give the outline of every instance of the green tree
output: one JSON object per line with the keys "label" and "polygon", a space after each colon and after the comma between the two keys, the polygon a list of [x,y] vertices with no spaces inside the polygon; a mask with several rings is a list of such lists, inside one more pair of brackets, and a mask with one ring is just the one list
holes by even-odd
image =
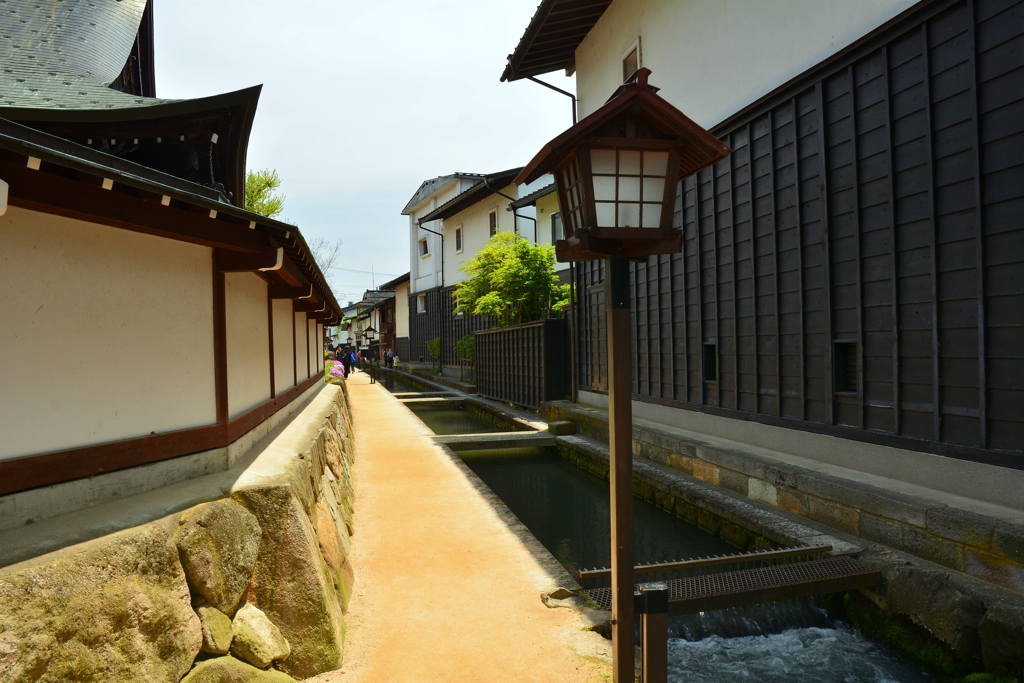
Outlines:
{"label": "green tree", "polygon": [[281,185],[281,180],[275,169],[264,169],[256,171],[251,170],[247,172],[245,187],[245,198],[244,209],[271,218],[278,216],[283,210],[284,195],[275,193]]}
{"label": "green tree", "polygon": [[555,252],[551,245],[533,244],[516,233],[500,232],[490,239],[474,258],[467,260],[461,270],[471,277],[459,284],[452,296],[457,304],[455,312],[478,316],[489,316],[497,321],[497,327],[509,326],[551,316],[553,311],[560,311],[568,304],[571,294],[571,285],[561,285],[555,269]]}
{"label": "green tree", "polygon": [[460,359],[472,362],[475,360],[475,335],[471,334],[467,334],[456,342],[455,347],[456,354]]}
{"label": "green tree", "polygon": [[440,360],[441,352],[441,337],[436,337],[426,341],[426,346],[428,353],[432,360]]}

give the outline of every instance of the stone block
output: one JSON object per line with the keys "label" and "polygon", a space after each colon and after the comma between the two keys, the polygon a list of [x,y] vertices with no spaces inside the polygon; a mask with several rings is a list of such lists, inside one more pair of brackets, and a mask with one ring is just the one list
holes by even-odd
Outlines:
{"label": "stone block", "polygon": [[719,485],[723,488],[740,494],[745,496],[748,495],[748,482],[750,479],[747,475],[730,469],[720,468],[719,473]]}
{"label": "stone block", "polygon": [[919,499],[896,492],[891,492],[863,483],[817,472],[805,472],[797,475],[798,489],[806,493],[879,516],[888,518],[922,527],[926,526],[926,513],[928,508],[935,505]]}
{"label": "stone block", "polygon": [[667,466],[673,469],[692,476],[692,458],[688,456],[677,453],[670,453]]}
{"label": "stone block", "polygon": [[343,570],[347,563],[348,557],[348,552],[342,541],[342,536],[339,532],[337,523],[324,503],[318,503],[317,508],[316,531],[320,552],[330,571],[331,578],[341,603],[342,610],[346,612],[348,600],[351,594],[351,578],[346,576]]}
{"label": "stone block", "polygon": [[232,622],[232,633],[233,637],[231,648],[232,655],[261,669],[267,668],[275,661],[288,659],[291,650],[288,642],[279,629],[264,613],[252,604],[245,604],[237,612]]}
{"label": "stone block", "polygon": [[290,486],[267,485],[244,488],[231,493],[235,499],[256,515],[263,530],[256,564],[246,599],[260,608],[280,630],[291,646],[291,655],[277,666],[283,671],[299,680],[341,667],[344,628],[341,609],[329,571],[320,553],[316,532],[299,499],[294,495]]}
{"label": "stone block", "polygon": [[242,594],[249,582],[260,543],[261,530],[255,516],[243,507],[230,500],[220,500],[194,507],[180,516],[174,539],[190,588],[196,593],[203,596],[211,605],[230,616],[234,614]]}
{"label": "stone block", "polygon": [[740,472],[750,477],[764,478],[764,471],[768,461],[755,455],[732,450],[716,446],[702,446],[697,448],[697,456],[703,460],[723,468]]}
{"label": "stone block", "polygon": [[993,548],[1010,559],[1022,564],[1024,564],[1024,527],[1017,525],[1004,525],[994,530],[993,537]]}
{"label": "stone block", "polygon": [[180,683],[295,683],[295,679],[281,672],[272,670],[264,671],[254,667],[233,657],[227,656],[208,660],[198,663]]}
{"label": "stone block", "polygon": [[548,431],[553,435],[571,435],[576,433],[576,426],[575,422],[565,421],[548,422]]}
{"label": "stone block", "polygon": [[229,652],[232,639],[232,620],[222,612],[214,607],[205,604],[195,608],[200,621],[202,633],[202,642],[201,651],[206,653],[223,655]]}
{"label": "stone block", "polygon": [[831,501],[808,495],[807,500],[807,517],[833,528],[855,536],[859,536],[859,521],[860,515],[857,510]]}
{"label": "stone block", "polygon": [[992,547],[993,530],[997,523],[996,520],[968,511],[945,506],[928,509],[926,520],[926,527],[928,532],[949,540],[966,545],[986,549]]}
{"label": "stone block", "polygon": [[808,514],[808,507],[807,496],[799,492],[782,488],[777,489],[778,499],[778,507],[791,513],[806,517]]}
{"label": "stone block", "polygon": [[859,524],[860,537],[873,542],[882,543],[888,546],[898,548],[903,547],[903,533],[904,525],[888,519],[861,512]]}
{"label": "stone block", "polygon": [[750,498],[764,502],[774,506],[778,506],[778,491],[774,485],[768,481],[760,479],[750,478],[748,482],[748,489],[747,494]]}
{"label": "stone block", "polygon": [[964,563],[963,546],[931,534],[927,533],[912,526],[908,526],[904,529],[902,549],[912,554],[932,561],[944,566],[959,570],[963,569]]}
{"label": "stone block", "polygon": [[692,476],[702,481],[715,485],[719,485],[719,467],[698,459],[692,460]]}
{"label": "stone block", "polygon": [[908,617],[951,647],[958,659],[966,659],[977,652],[978,644],[977,628],[983,614],[983,604],[978,600],[963,593],[951,584],[947,573],[941,571],[920,569],[908,566],[894,568],[890,573],[888,596],[890,609]]}
{"label": "stone block", "polygon": [[65,683],[69,681],[102,681],[106,683],[134,683],[138,681],[177,681],[188,672],[202,644],[200,621],[192,607],[185,576],[169,533],[156,523],[110,537],[97,546],[0,577],[0,679],[7,681],[30,681],[42,683]]}
{"label": "stone block", "polygon": [[964,553],[964,562],[963,571],[970,575],[1019,593],[1024,593],[1024,567],[1005,558],[977,549],[967,548]]}
{"label": "stone block", "polygon": [[811,471],[805,468],[775,463],[766,465],[764,469],[764,478],[770,483],[778,487],[784,487],[790,489],[797,489],[797,476],[801,473]]}
{"label": "stone block", "polygon": [[1024,678],[1024,607],[996,604],[988,609],[978,625],[978,634],[981,642],[982,658],[986,671],[993,673],[1010,675]]}

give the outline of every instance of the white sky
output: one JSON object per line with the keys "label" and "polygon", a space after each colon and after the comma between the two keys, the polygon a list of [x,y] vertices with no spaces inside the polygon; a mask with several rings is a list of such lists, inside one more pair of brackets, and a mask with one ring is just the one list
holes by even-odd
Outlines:
{"label": "white sky", "polygon": [[[167,98],[191,98],[227,92],[259,84],[264,84],[250,140],[248,168],[277,168],[286,198],[283,218],[298,225],[307,240],[320,236],[344,240],[342,269],[328,274],[339,302],[356,301],[371,284],[371,275],[353,271],[377,271],[376,285],[409,270],[408,219],[399,212],[423,180],[455,172],[493,172],[526,164],[544,143],[572,124],[569,98],[527,81],[500,83],[500,74],[540,0],[311,0],[304,2],[261,0],[155,0],[156,95]],[[543,77],[564,90],[575,91],[574,80],[558,72]]]}

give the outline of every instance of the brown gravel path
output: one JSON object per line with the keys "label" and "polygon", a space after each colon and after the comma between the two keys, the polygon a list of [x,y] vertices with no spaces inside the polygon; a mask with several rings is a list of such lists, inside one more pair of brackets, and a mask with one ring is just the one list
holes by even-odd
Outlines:
{"label": "brown gravel path", "polygon": [[573,610],[546,608],[541,601],[537,578],[542,569],[445,454],[429,440],[429,431],[379,384],[371,385],[365,373],[357,373],[348,380],[354,415],[356,509],[352,553],[355,585],[348,615],[344,668],[307,680],[319,683],[450,682],[518,682],[587,683],[607,680],[608,666],[579,657],[564,641],[581,632],[582,624]]}

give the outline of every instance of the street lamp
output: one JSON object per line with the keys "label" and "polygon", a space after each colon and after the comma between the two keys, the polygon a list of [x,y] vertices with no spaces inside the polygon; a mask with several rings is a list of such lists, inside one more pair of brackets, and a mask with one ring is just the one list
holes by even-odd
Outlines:
{"label": "street lamp", "polygon": [[557,260],[563,263],[606,259],[606,291],[608,346],[612,578],[613,678],[618,683],[634,680],[634,550],[633,546],[631,373],[629,317],[629,260],[644,261],[648,256],[682,251],[682,230],[674,225],[675,201],[680,181],[726,157],[732,150],[657,94],[658,89],[648,84],[650,70],[643,68],[635,72],[602,107],[549,142],[514,180],[519,185],[532,182],[547,172],[554,175],[566,238],[555,243]]}

